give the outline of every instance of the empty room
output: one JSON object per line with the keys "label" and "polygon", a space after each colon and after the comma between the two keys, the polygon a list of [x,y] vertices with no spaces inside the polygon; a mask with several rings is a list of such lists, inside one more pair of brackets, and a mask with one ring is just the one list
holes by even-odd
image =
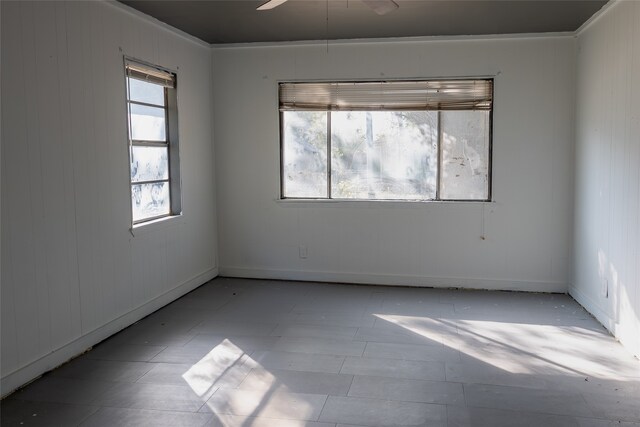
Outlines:
{"label": "empty room", "polygon": [[1,151],[0,422],[1,426],[437,427],[640,427],[640,0],[172,0],[0,1]]}

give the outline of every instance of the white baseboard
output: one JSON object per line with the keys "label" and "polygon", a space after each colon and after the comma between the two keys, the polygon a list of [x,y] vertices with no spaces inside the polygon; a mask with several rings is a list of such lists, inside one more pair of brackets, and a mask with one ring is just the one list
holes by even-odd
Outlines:
{"label": "white baseboard", "polygon": [[600,306],[596,301],[571,283],[569,286],[569,295],[576,301],[586,310],[594,316],[598,322],[602,324],[622,345],[626,349],[635,357],[640,359],[640,347],[632,337],[629,337],[629,331],[625,337],[624,328],[619,318],[604,310]]}
{"label": "white baseboard", "polygon": [[616,326],[617,324],[608,313],[601,309],[595,301],[572,284],[569,284],[569,295],[580,304],[583,308],[594,316],[612,335],[616,336]]}
{"label": "white baseboard", "polygon": [[38,377],[44,373],[64,363],[70,359],[82,353],[94,345],[134,323],[219,275],[217,266],[199,274],[144,304],[96,329],[66,344],[46,355],[2,377],[0,384],[0,395],[4,396]]}
{"label": "white baseboard", "polygon": [[433,277],[402,275],[383,275],[375,274],[308,271],[242,268],[238,267],[220,267],[220,275],[227,277],[310,281],[397,286],[405,286],[447,288],[481,289],[490,290],[508,290],[534,292],[567,293],[567,284],[562,282],[528,281],[519,280],[459,278],[455,277]]}

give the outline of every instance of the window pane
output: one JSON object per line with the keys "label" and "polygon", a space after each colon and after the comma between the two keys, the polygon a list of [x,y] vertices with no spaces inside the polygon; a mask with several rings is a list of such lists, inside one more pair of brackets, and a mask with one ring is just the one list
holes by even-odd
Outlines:
{"label": "window pane", "polygon": [[127,81],[129,85],[129,99],[135,101],[164,106],[165,104],[164,91],[164,87],[160,85],[146,82],[138,79],[128,78]]}
{"label": "window pane", "polygon": [[161,108],[151,107],[134,104],[129,104],[131,113],[131,137],[133,140],[156,141],[166,141],[165,109]]}
{"label": "window pane", "polygon": [[326,133],[327,125],[326,121],[327,117],[327,112],[295,111],[283,112],[284,125],[283,160],[283,193],[285,197],[318,198],[327,198],[327,137]]}
{"label": "window pane", "polygon": [[160,183],[142,184],[136,184],[132,185],[132,196],[133,218],[134,222],[144,219],[169,214],[170,210],[169,185],[168,182],[158,182]]}
{"label": "window pane", "polygon": [[131,181],[134,182],[168,179],[169,175],[168,166],[168,147],[162,147],[138,146],[133,146],[131,160]]}
{"label": "window pane", "polygon": [[347,111],[331,113],[332,139],[332,198],[381,199],[435,199],[437,154],[437,113],[430,111],[362,112]]}
{"label": "window pane", "polygon": [[442,161],[440,199],[486,200],[488,196],[488,179],[489,137],[490,117],[488,111],[442,111],[443,138],[442,143]]}

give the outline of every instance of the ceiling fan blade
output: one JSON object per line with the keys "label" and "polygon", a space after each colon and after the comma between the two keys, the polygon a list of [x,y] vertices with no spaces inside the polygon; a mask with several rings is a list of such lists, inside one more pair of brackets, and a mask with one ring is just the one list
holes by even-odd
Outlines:
{"label": "ceiling fan blade", "polygon": [[288,0],[268,0],[256,9],[261,11],[264,10],[269,10],[274,8],[286,2]]}
{"label": "ceiling fan blade", "polygon": [[361,1],[379,15],[384,15],[393,11],[397,9],[399,6],[395,1],[391,0],[361,0]]}

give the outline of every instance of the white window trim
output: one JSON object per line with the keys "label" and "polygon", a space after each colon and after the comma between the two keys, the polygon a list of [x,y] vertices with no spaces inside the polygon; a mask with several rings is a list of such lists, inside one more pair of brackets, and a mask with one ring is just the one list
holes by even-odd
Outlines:
{"label": "white window trim", "polygon": [[[133,216],[132,195],[132,185],[130,175],[131,153],[130,146],[131,140],[129,120],[130,120],[130,115],[128,106],[129,98],[127,91],[127,80],[126,66],[128,62],[136,63],[170,73],[176,76],[176,86],[177,82],[178,71],[172,69],[154,64],[131,56],[123,55],[123,66],[125,81],[125,111],[127,134],[127,152],[129,163],[128,171],[129,175],[128,183],[129,191],[129,230],[132,236],[136,236],[146,234],[150,231],[156,231],[171,226],[185,223],[182,206],[182,182],[180,162],[180,131],[177,111],[178,101],[178,94],[176,88],[175,105],[176,113],[173,118],[175,123],[169,127],[169,131],[168,138],[170,170],[169,174],[170,196],[170,213],[165,215],[140,222],[134,222]],[[172,156],[174,159],[174,165],[172,170],[171,160]],[[168,104],[167,108],[172,108]],[[171,120],[168,116],[166,120]]]}
{"label": "white window trim", "polygon": [[[279,158],[278,195],[275,201],[288,204],[317,204],[329,203],[352,204],[356,205],[366,203],[376,204],[380,203],[387,204],[447,204],[451,203],[460,204],[488,204],[495,203],[493,170],[495,165],[493,157],[494,145],[494,124],[495,98],[497,78],[500,73],[492,75],[472,75],[441,77],[431,77],[387,79],[333,79],[329,80],[299,79],[277,80],[276,85],[276,95],[280,105],[280,87],[284,84],[306,83],[310,84],[317,83],[360,83],[395,82],[467,80],[490,80],[492,89],[491,100],[491,107],[489,111],[489,134],[487,199],[443,199],[439,198],[431,199],[360,199],[334,198],[330,196],[324,198],[288,197],[284,195],[284,169],[283,161],[284,139],[282,127],[283,119],[281,109],[278,114],[279,126]],[[327,113],[333,111],[328,108]]]}

